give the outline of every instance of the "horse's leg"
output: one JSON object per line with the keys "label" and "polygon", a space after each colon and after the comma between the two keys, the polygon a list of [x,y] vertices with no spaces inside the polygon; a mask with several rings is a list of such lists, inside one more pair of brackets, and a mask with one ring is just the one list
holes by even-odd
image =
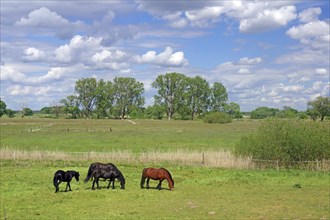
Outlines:
{"label": "horse's leg", "polygon": [[163,179],[159,180],[159,183],[156,188],[159,190],[161,190],[161,186]]}
{"label": "horse's leg", "polygon": [[100,189],[99,184],[99,178],[100,177],[96,178],[97,189]]}
{"label": "horse's leg", "polygon": [[150,188],[149,185],[150,178],[147,178],[146,188],[149,189]]}
{"label": "horse's leg", "polygon": [[73,191],[71,189],[70,181],[68,181],[67,186],[69,187],[69,191]]}
{"label": "horse's leg", "polygon": [[95,186],[96,179],[95,178],[93,179],[92,190],[95,190],[94,184]]}
{"label": "horse's leg", "polygon": [[[109,182],[107,188],[108,190],[110,187],[110,186],[112,179],[110,177]],[[113,188],[114,188],[114,187],[113,186]]]}
{"label": "horse's leg", "polygon": [[[115,189],[115,185],[114,187],[115,182],[115,178],[113,178],[112,181],[112,189]],[[111,181],[111,180],[110,179],[110,181]]]}
{"label": "horse's leg", "polygon": [[55,188],[56,188],[55,192],[56,194],[59,190],[59,183],[57,181],[55,184]]}
{"label": "horse's leg", "polygon": [[142,188],[144,188],[145,179],[147,179],[142,176],[140,185],[142,190]]}

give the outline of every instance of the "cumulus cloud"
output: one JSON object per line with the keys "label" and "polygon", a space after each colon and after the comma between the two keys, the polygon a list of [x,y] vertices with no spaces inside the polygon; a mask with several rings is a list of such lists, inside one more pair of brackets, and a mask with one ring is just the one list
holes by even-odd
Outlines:
{"label": "cumulus cloud", "polygon": [[317,21],[318,20],[318,16],[322,13],[321,8],[317,7],[318,8],[309,8],[299,13],[298,17],[300,22],[304,23],[308,23],[313,21]]}
{"label": "cumulus cloud", "polygon": [[298,40],[303,44],[308,45],[314,48],[329,48],[330,38],[330,24],[324,21],[321,21],[317,20],[319,21],[314,21],[296,26],[290,28],[286,33],[288,35],[292,38]]}
{"label": "cumulus cloud", "polygon": [[254,17],[244,18],[240,21],[239,29],[241,32],[248,33],[254,33],[258,32],[267,31],[280,27],[285,26],[291,21],[295,19],[297,15],[296,14],[296,10],[295,6],[285,6],[278,9],[266,9],[263,11],[257,13]]}
{"label": "cumulus cloud", "polygon": [[67,69],[62,67],[54,67],[49,70],[45,75],[37,76],[29,76],[23,73],[18,70],[13,66],[3,65],[1,65],[1,81],[8,81],[12,83],[18,84],[31,85],[35,85],[42,84],[54,81],[55,80],[60,80],[67,71]]}
{"label": "cumulus cloud", "polygon": [[89,59],[91,55],[92,54],[93,54],[95,50],[99,49],[101,44],[102,38],[87,37],[79,36],[81,35],[76,35],[71,39],[69,44],[62,45],[55,50],[56,61],[67,63],[78,61],[82,61],[85,59]]}
{"label": "cumulus cloud", "polygon": [[24,55],[23,59],[29,61],[34,61],[43,60],[46,56],[44,52],[44,51],[38,49],[33,47],[30,47],[24,50]]}
{"label": "cumulus cloud", "polygon": [[238,61],[239,64],[246,65],[254,65],[259,63],[262,62],[262,58],[259,57],[253,58],[244,57],[242,58]]}
{"label": "cumulus cloud", "polygon": [[27,17],[22,17],[20,20],[16,21],[15,25],[21,28],[23,27],[30,28],[46,29],[55,33],[58,37],[62,38],[66,38],[71,37],[72,34],[74,30],[82,27],[83,26],[83,22],[79,21],[73,22],[71,22],[55,12],[51,11],[47,8],[45,7],[41,7],[41,8],[34,10],[29,13]]}
{"label": "cumulus cloud", "polygon": [[184,58],[184,52],[180,51],[174,53],[172,48],[167,46],[164,52],[158,54],[154,51],[149,51],[141,56],[138,57],[138,62],[140,63],[144,63],[156,65],[161,66],[180,66],[187,65],[188,61]]}

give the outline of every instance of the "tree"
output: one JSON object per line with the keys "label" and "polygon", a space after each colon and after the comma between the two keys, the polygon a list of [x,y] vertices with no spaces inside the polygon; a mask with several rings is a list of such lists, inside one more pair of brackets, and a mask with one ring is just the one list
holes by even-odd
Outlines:
{"label": "tree", "polygon": [[307,114],[309,114],[312,118],[314,121],[319,116],[321,119],[322,122],[326,116],[330,115],[330,97],[324,97],[320,96],[315,99],[315,100],[307,102]]}
{"label": "tree", "polygon": [[63,99],[59,102],[64,105],[63,108],[63,112],[68,115],[69,115],[69,118],[77,119],[79,117],[80,113],[79,105],[78,101],[77,96],[71,95],[66,98],[68,99]]}
{"label": "tree", "polygon": [[171,120],[175,112],[178,111],[183,104],[183,97],[186,87],[186,78],[184,74],[178,73],[172,72],[174,73],[168,73],[164,75],[159,75],[156,79],[152,84],[153,87],[157,89],[158,93],[159,94],[154,96],[155,100],[155,104],[158,105],[164,106],[165,109],[166,107],[166,113],[169,121],[170,120]]}
{"label": "tree", "polygon": [[239,119],[243,117],[243,115],[240,111],[240,107],[237,103],[233,102],[228,103],[230,104],[225,105],[224,110],[227,114],[228,114],[233,118]]}
{"label": "tree", "polygon": [[95,78],[88,78],[84,79],[81,79],[76,82],[75,91],[77,94],[77,99],[79,104],[82,108],[82,111],[86,118],[90,118],[93,109],[96,101],[97,93],[97,83]]}
{"label": "tree", "polygon": [[221,83],[217,82],[215,82],[212,87],[211,89],[210,106],[211,111],[220,111],[218,112],[224,111],[224,108],[228,100],[228,96],[226,88]]}
{"label": "tree", "polygon": [[141,108],[144,104],[144,97],[142,97],[142,95],[144,91],[144,87],[143,83],[139,82],[135,79],[130,77],[116,77],[114,80],[113,84],[114,90],[114,103],[116,107],[118,116],[123,119],[129,114],[132,109],[137,108]]}
{"label": "tree", "polygon": [[110,81],[105,81],[101,79],[98,83],[97,88],[97,92],[95,106],[96,104],[96,110],[97,118],[103,118],[108,116],[107,112],[112,110],[114,99],[114,87],[112,82]]}
{"label": "tree", "polygon": [[194,77],[196,78],[187,78],[187,89],[185,95],[185,101],[188,108],[190,112],[190,116],[192,120],[194,119],[194,115],[199,114],[206,111],[208,107],[210,90],[208,82],[204,79],[199,76]]}
{"label": "tree", "polygon": [[22,118],[25,116],[32,116],[33,115],[33,111],[29,108],[23,108],[22,111]]}
{"label": "tree", "polygon": [[269,117],[273,117],[277,115],[280,111],[281,110],[273,108],[265,107],[258,107],[258,108],[251,112],[251,118],[254,119],[263,119]]}
{"label": "tree", "polygon": [[7,107],[5,103],[5,102],[0,99],[0,117],[2,117],[6,112],[6,107]]}

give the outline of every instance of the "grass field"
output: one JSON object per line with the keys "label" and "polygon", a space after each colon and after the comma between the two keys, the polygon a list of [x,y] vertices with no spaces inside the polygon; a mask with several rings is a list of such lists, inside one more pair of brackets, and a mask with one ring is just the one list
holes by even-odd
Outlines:
{"label": "grass field", "polygon": [[105,152],[117,150],[124,151],[140,152],[151,151],[172,151],[177,149],[196,150],[198,151],[220,149],[232,149],[239,139],[244,135],[251,133],[257,129],[259,122],[251,120],[241,121],[236,121],[232,123],[223,125],[209,124],[198,121],[134,120],[135,121],[121,120],[72,120],[30,119],[1,119],[1,148],[6,147],[15,149],[34,150],[45,150],[71,152],[85,152],[92,151]]}
{"label": "grass field", "polygon": [[[329,174],[320,172],[294,171],[275,171],[271,170],[263,171],[218,169],[192,166],[176,166],[163,164],[171,171],[175,184],[175,191],[148,189],[139,189],[140,177],[143,165],[135,166],[116,164],[123,173],[126,179],[126,190],[121,190],[117,181],[115,190],[102,188],[101,190],[91,190],[91,182],[84,184],[83,179],[87,176],[88,162],[83,166],[74,162],[61,164],[63,169],[73,169],[81,172],[81,182],[72,181],[72,192],[64,193],[65,183],[60,184],[60,193],[54,193],[55,189],[52,184],[52,176],[56,169],[54,162],[50,163],[45,161],[41,162],[25,161],[15,162],[2,160],[1,165],[1,219],[143,219],[329,219]],[[151,180],[150,185],[155,187],[157,182]],[[162,187],[168,188],[165,180]],[[105,187],[106,182],[99,183]]]}
{"label": "grass field", "polygon": [[[248,120],[238,121],[224,125],[212,125],[197,121],[163,121],[141,120],[128,121],[112,120],[66,120],[36,119],[1,119],[0,202],[0,219],[168,219],[330,219],[330,191],[329,186],[330,176],[328,172],[322,172],[295,170],[264,170],[212,168],[212,164],[200,164],[201,151],[207,156],[231,157],[230,152],[242,136],[254,132],[258,127],[259,121]],[[118,181],[116,190],[108,189],[91,191],[91,182],[84,184],[82,180],[86,177],[89,164],[96,161],[115,162],[126,178],[126,190],[120,190]],[[141,170],[148,166],[165,167],[171,171],[175,184],[175,191],[149,189],[139,189]],[[65,183],[60,184],[60,193],[54,193],[55,189],[52,183],[53,173],[59,169],[80,171],[81,182],[72,181],[72,192],[64,193]],[[181,159],[197,157],[196,163],[178,163],[176,156]],[[125,156],[125,151],[140,155],[142,159],[134,159]],[[78,153],[87,152],[87,156],[67,157],[73,152],[79,152],[72,155],[86,155]],[[111,157],[101,157],[106,152],[112,152]],[[157,182],[151,180],[151,186],[156,186]],[[147,151],[149,160],[143,160]],[[168,188],[165,180],[162,187]],[[151,160],[152,152],[157,152]]]}

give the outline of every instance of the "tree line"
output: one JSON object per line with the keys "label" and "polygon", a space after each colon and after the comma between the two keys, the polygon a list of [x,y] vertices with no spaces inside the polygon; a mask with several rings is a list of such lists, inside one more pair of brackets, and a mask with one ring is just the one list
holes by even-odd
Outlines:
{"label": "tree line", "polygon": [[228,96],[226,88],[221,83],[216,82],[211,86],[206,80],[199,76],[193,77],[188,77],[180,73],[173,72],[158,76],[151,86],[156,89],[157,93],[154,97],[154,104],[144,108],[145,100],[143,96],[144,90],[144,84],[131,77],[117,77],[112,81],[97,80],[94,78],[89,78],[81,79],[76,82],[74,94],[60,101],[61,110],[75,118],[80,117],[89,118],[94,117],[98,118],[113,117],[117,118],[136,117],[143,117],[160,119],[166,117],[169,121],[175,117],[187,118],[192,120],[198,116],[208,112],[221,111],[225,111],[234,117],[239,116],[240,110],[239,105],[235,103],[228,103]]}
{"label": "tree line", "polygon": [[[83,78],[76,81],[75,86],[74,93],[64,98],[57,104],[47,107],[42,108],[40,112],[46,115],[51,114],[57,117],[64,114],[68,118],[125,118],[129,117],[134,118],[146,118],[161,119],[165,117],[169,120],[173,119],[188,119],[193,120],[197,117],[203,117],[208,114],[217,112],[226,113],[221,115],[217,114],[206,119],[210,121],[228,121],[225,116],[230,116],[230,118],[242,118],[243,116],[239,104],[232,102],[228,102],[228,95],[227,90],[222,83],[216,82],[211,85],[203,78],[199,76],[189,77],[180,73],[173,72],[158,76],[151,86],[158,91],[154,96],[154,101],[153,105],[145,107],[144,88],[144,84],[131,77],[117,77],[112,81],[105,81],[102,79],[98,81],[94,78]],[[286,118],[295,117],[306,118],[309,116],[314,120],[320,118],[321,120],[330,115],[330,97],[319,97],[314,100],[307,103],[307,112],[301,112],[285,105],[283,110],[265,107],[260,107],[251,112],[250,117],[256,119],[260,119],[270,117],[279,117]],[[4,114],[14,118],[15,112],[6,108],[5,103],[0,100],[0,117]],[[22,108],[21,113],[22,117],[34,114],[30,108]]]}

